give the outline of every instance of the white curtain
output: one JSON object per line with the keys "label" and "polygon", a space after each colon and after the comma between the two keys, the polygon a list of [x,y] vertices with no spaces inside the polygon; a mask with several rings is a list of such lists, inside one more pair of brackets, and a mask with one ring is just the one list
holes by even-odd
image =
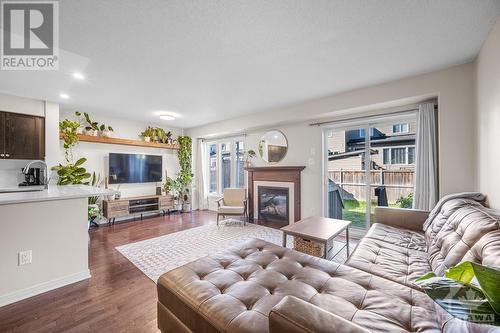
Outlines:
{"label": "white curtain", "polygon": [[438,200],[438,171],[437,148],[436,115],[434,109],[434,103],[421,103],[419,107],[417,118],[416,149],[415,164],[414,196],[413,203],[413,209],[431,210],[435,205]]}
{"label": "white curtain", "polygon": [[207,186],[207,151],[206,144],[203,139],[199,139],[198,142],[197,166],[196,164],[197,172],[197,177],[198,199],[198,207],[200,210],[204,210],[208,209],[208,199],[207,195],[208,191]]}

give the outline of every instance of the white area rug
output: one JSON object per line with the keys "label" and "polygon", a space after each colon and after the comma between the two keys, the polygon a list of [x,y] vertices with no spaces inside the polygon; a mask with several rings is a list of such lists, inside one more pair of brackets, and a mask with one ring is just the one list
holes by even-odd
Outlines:
{"label": "white area rug", "polygon": [[[219,227],[214,223],[142,241],[121,246],[115,248],[144,273],[155,282],[164,273],[192,261],[211,254],[216,253],[241,244],[251,238],[258,238],[278,245],[282,245],[282,231],[249,223],[245,226],[240,222],[229,219],[221,222]],[[335,261],[345,262],[346,258],[345,249],[336,256]],[[287,247],[291,248],[293,242],[292,237],[287,236]]]}

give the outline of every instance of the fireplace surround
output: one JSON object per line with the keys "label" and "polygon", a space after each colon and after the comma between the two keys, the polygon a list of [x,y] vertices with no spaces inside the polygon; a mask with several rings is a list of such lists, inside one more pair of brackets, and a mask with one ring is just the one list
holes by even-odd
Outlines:
{"label": "fireplace surround", "polygon": [[273,166],[271,167],[247,167],[248,175],[248,197],[249,219],[254,220],[259,219],[259,197],[258,188],[263,186],[268,187],[278,188],[282,191],[288,190],[288,210],[289,224],[301,220],[301,173],[305,166]]}

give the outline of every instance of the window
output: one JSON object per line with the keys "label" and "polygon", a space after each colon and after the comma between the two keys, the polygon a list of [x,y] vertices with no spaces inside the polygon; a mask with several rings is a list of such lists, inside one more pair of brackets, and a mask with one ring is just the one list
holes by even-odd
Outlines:
{"label": "window", "polygon": [[393,147],[391,148],[383,148],[383,164],[387,165],[396,164],[415,164],[415,147]]}
{"label": "window", "polygon": [[390,148],[384,148],[383,151],[383,164],[391,164],[390,161],[391,161],[390,158]]}
{"label": "window", "polygon": [[209,172],[208,180],[209,184],[208,188],[210,193],[222,193],[225,188],[236,187],[245,187],[244,158],[244,143],[241,139],[234,139],[225,139],[220,141],[207,143],[209,163],[208,162]]}
{"label": "window", "polygon": [[408,147],[408,164],[414,164],[415,162],[415,147]]}
{"label": "window", "polygon": [[217,192],[218,176],[217,168],[218,152],[218,148],[217,144],[212,144],[208,145],[209,149],[208,148],[209,154],[209,164],[208,162],[209,170],[209,192]]}
{"label": "window", "polygon": [[228,142],[220,144],[221,150],[220,156],[221,158],[221,187],[222,191],[221,192],[226,188],[231,187],[231,153],[230,146],[231,148],[230,142]]}
{"label": "window", "polygon": [[408,133],[409,131],[409,124],[407,123],[402,123],[398,124],[394,124],[393,127],[393,133]]}
{"label": "window", "polygon": [[242,141],[237,141],[235,142],[236,164],[236,170],[235,174],[236,178],[235,183],[235,187],[237,187],[241,188],[245,186],[244,159],[244,142]]}
{"label": "window", "polygon": [[406,148],[392,148],[391,151],[391,164],[405,164],[406,162]]}

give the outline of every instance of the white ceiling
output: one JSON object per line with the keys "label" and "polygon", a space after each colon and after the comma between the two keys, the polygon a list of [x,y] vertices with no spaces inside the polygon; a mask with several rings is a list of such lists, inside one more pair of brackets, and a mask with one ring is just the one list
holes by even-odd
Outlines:
{"label": "white ceiling", "polygon": [[[165,122],[165,126],[191,127],[303,101],[309,99],[430,71],[469,61],[475,57],[500,11],[500,1],[488,0],[387,0],[325,1],[295,0],[291,1],[249,0],[180,0],[176,1],[154,0],[60,0],[60,30],[61,64],[59,72],[0,71],[0,91],[30,97],[59,101],[65,110],[77,110],[146,121],[159,121],[152,111],[169,110],[183,115],[177,121]],[[84,82],[76,82],[70,75],[73,70],[83,71],[88,79]],[[72,98],[66,102],[59,99],[59,92],[67,92]]]}

